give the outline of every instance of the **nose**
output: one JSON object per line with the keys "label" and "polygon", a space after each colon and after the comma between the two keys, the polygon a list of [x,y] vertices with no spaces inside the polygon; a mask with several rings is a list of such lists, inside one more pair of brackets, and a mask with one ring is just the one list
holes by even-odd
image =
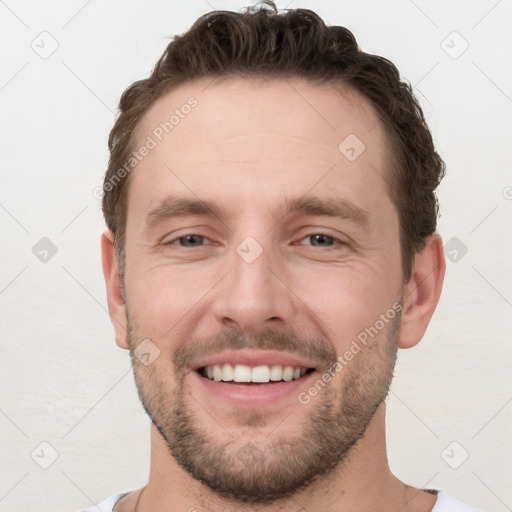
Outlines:
{"label": "nose", "polygon": [[[249,332],[257,333],[263,329],[280,325],[291,324],[296,306],[297,299],[283,278],[284,266],[277,256],[270,254],[270,249],[258,249],[254,240],[247,245],[241,245],[230,260],[232,264],[231,269],[220,283],[213,305],[214,315],[217,321],[223,325]],[[255,260],[247,256],[250,251],[263,250]],[[250,249],[245,254],[243,249]]]}

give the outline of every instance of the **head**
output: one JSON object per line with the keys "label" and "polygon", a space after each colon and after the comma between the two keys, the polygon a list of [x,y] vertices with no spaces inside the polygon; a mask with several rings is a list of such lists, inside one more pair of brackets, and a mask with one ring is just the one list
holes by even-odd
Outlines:
{"label": "head", "polygon": [[[270,1],[265,7],[238,13],[216,11],[200,18],[186,34],[173,38],[149,78],[134,83],[122,94],[119,116],[108,140],[111,154],[104,184],[103,210],[108,229],[102,241],[109,305],[119,346],[130,349],[140,399],[176,463],[220,495],[246,501],[267,502],[293,493],[339,465],[363,435],[389,390],[397,348],[414,346],[424,334],[440,295],[444,269],[441,240],[436,233],[437,203],[434,192],[445,170],[413,92],[389,60],[360,51],[352,34],[343,27],[329,27],[312,11],[299,9],[278,13]],[[276,351],[309,363],[308,373],[297,381],[296,398],[258,408],[213,400],[201,379],[205,358],[244,349],[272,359]],[[327,384],[308,402],[297,398],[319,380]],[[151,363],[142,362],[136,354],[139,346],[151,347]],[[353,355],[347,363],[339,361],[350,351]]]}

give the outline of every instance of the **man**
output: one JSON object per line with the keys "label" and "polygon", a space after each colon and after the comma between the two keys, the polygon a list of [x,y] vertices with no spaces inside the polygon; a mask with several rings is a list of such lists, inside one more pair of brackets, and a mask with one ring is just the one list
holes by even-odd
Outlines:
{"label": "man", "polygon": [[109,138],[111,156],[104,184],[103,210],[108,227],[101,240],[109,308],[119,346],[130,351],[139,397],[152,422],[150,482],[141,489],[116,495],[91,510],[122,512],[221,511],[468,511],[476,510],[439,491],[416,489],[397,479],[388,468],[385,440],[385,404],[398,348],[412,347],[422,339],[440,297],[445,268],[441,237],[436,233],[437,200],[434,192],[445,171],[415,98],[390,61],[360,51],[352,34],[343,27],[328,27],[313,11],[297,9],[279,13],[271,1],[241,13],[215,11],[198,19],[191,29],[171,42],[149,78],[132,84],[122,95],[119,116]]}

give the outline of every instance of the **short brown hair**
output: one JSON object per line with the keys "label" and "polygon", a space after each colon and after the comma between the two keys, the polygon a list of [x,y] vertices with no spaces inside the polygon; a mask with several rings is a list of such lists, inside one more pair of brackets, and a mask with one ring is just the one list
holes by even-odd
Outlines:
{"label": "short brown hair", "polygon": [[317,14],[308,9],[290,9],[279,12],[273,1],[266,1],[257,7],[249,7],[243,12],[213,11],[198,18],[188,32],[173,38],[148,78],[135,82],[123,92],[119,106],[120,113],[109,136],[110,157],[104,181],[102,207],[107,226],[113,232],[116,258],[120,275],[124,276],[125,254],[124,250],[127,212],[127,194],[130,172],[120,173],[133,151],[135,130],[144,115],[159,97],[183,83],[197,79],[235,76],[280,78],[299,77],[314,82],[340,84],[356,90],[369,101],[382,121],[391,144],[393,165],[387,179],[390,195],[398,210],[400,225],[400,238],[404,283],[410,279],[415,254],[423,248],[426,240],[436,230],[438,206],[435,190],[444,175],[445,164],[434,148],[432,137],[411,86],[402,80],[396,67],[388,59],[361,51],[352,33],[342,26],[327,26]]}

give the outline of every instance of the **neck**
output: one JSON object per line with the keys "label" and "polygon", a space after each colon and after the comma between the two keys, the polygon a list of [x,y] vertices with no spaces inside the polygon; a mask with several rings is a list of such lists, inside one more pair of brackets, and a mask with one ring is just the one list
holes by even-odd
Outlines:
{"label": "neck", "polygon": [[[427,512],[432,510],[437,497],[407,486],[398,480],[391,472],[388,465],[385,436],[385,405],[381,404],[369,425],[363,437],[356,444],[342,463],[328,474],[288,499],[268,505],[249,504],[230,501],[220,497],[192,477],[178,465],[169,453],[165,441],[153,424],[151,428],[151,461],[149,481],[142,496],[138,493],[139,500],[137,512],[167,512],[177,510],[208,510],[212,512],[280,512],[293,509],[318,510],[325,512],[333,512],[343,510],[356,510],[360,512],[379,510],[401,510],[405,512]],[[134,505],[125,510],[134,511]],[[120,507],[119,512],[126,511]]]}

